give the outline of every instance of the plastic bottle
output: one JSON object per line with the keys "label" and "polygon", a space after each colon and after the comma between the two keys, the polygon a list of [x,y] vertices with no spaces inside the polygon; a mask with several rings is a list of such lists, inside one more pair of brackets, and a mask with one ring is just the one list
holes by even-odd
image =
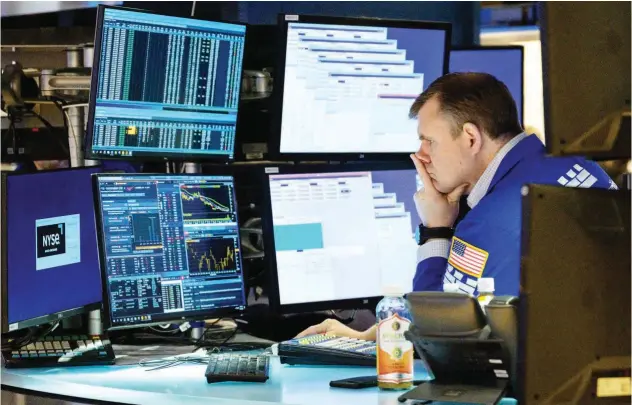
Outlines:
{"label": "plastic bottle", "polygon": [[404,332],[408,330],[412,321],[407,300],[403,299],[403,294],[396,288],[386,287],[384,298],[379,302],[376,309],[377,325],[376,341],[377,345],[377,366],[378,388],[388,390],[402,390],[412,388],[413,380],[413,344],[404,337]]}
{"label": "plastic bottle", "polygon": [[494,278],[480,278],[478,284],[478,294],[477,299],[480,305],[484,312],[485,312],[487,305],[491,302],[494,297],[495,286],[494,282]]}

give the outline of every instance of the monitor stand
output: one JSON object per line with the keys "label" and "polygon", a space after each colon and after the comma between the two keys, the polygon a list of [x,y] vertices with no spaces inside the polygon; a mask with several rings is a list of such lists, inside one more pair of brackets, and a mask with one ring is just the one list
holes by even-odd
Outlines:
{"label": "monitor stand", "polygon": [[189,323],[191,327],[190,332],[190,338],[195,341],[200,341],[202,338],[204,334],[205,330],[205,322],[203,321],[190,321]]}

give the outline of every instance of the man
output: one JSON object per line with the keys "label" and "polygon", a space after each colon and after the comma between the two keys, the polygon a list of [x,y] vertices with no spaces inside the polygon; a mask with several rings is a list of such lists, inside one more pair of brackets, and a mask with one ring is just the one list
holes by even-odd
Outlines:
{"label": "man", "polygon": [[[519,295],[521,211],[521,187],[530,183],[580,187],[616,188],[613,182],[597,164],[578,157],[552,158],[546,156],[544,147],[538,138],[524,133],[518,118],[517,108],[506,86],[491,75],[480,73],[455,73],[443,76],[432,83],[415,101],[410,109],[410,118],[418,118],[418,134],[421,141],[420,149],[411,157],[424,186],[413,196],[422,221],[417,270],[413,282],[413,291],[458,291],[475,295],[480,277],[494,278],[495,295]],[[328,320],[320,324],[309,328],[300,335],[329,332],[341,335],[375,340],[375,327],[363,332],[354,331],[334,320]],[[465,194],[471,209],[455,229],[452,228],[458,215],[460,197]]]}

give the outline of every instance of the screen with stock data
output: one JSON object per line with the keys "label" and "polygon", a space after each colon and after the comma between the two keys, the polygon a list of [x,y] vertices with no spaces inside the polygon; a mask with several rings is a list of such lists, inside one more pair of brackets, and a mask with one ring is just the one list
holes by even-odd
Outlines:
{"label": "screen with stock data", "polygon": [[89,152],[93,157],[177,157],[185,155],[200,158],[233,158],[246,29],[244,25],[222,23],[167,16],[115,8],[104,7],[100,9],[95,50],[95,65],[93,70],[89,126],[88,130]]}
{"label": "screen with stock data", "polygon": [[415,232],[420,222],[412,197],[419,186],[418,177],[414,169],[396,170],[269,175],[269,182],[280,305],[286,305],[333,301],[381,296],[385,285],[396,285],[406,292],[411,290],[416,267],[416,251]]}
{"label": "screen with stock data", "polygon": [[221,309],[239,309],[245,305],[237,216],[233,178],[229,176],[161,175],[136,175],[110,176],[102,175],[97,178],[98,207],[102,249],[109,303],[110,320],[113,327],[123,327],[186,318],[199,314],[211,316]]}
{"label": "screen with stock data", "polygon": [[280,147],[280,153],[318,154],[323,153],[409,153],[417,150],[416,121],[408,119],[408,111],[415,98],[433,81],[444,74],[447,34],[443,28],[404,28],[377,26],[322,24],[307,22],[287,22],[286,55],[284,79]]}
{"label": "screen with stock data", "polygon": [[519,47],[509,48],[482,48],[471,49],[451,50],[450,55],[450,72],[479,72],[491,74],[504,83],[507,87],[515,101],[518,109],[519,117],[522,123],[523,97],[523,52]]}

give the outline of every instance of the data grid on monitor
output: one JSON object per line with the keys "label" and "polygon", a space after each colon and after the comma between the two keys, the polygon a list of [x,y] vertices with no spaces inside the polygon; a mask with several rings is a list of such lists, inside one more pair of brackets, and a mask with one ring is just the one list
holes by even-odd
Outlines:
{"label": "data grid on monitor", "polygon": [[94,107],[90,152],[101,157],[158,157],[188,155],[203,157],[233,158],[245,38],[245,26],[241,25],[180,18],[112,8],[104,8],[101,35],[96,39],[100,45],[98,59],[93,76]]}
{"label": "data grid on monitor", "polygon": [[163,175],[147,176],[127,175],[120,177],[99,176],[98,186],[105,270],[112,327],[151,323],[162,320],[174,320],[202,312],[210,314],[222,308],[242,308],[245,303],[233,177],[209,176]]}
{"label": "data grid on monitor", "polygon": [[418,146],[415,121],[408,118],[408,111],[413,101],[430,83],[443,74],[445,51],[446,32],[440,29],[403,28],[350,25],[341,25],[288,22],[287,27],[285,72],[284,76],[280,153],[412,153]]}
{"label": "data grid on monitor", "polygon": [[381,296],[386,285],[396,285],[406,292],[411,289],[416,266],[417,245],[414,236],[419,220],[411,197],[420,185],[415,170],[383,170],[385,171],[306,174],[290,174],[270,175],[269,180],[277,275],[280,305],[288,305],[365,298]]}

